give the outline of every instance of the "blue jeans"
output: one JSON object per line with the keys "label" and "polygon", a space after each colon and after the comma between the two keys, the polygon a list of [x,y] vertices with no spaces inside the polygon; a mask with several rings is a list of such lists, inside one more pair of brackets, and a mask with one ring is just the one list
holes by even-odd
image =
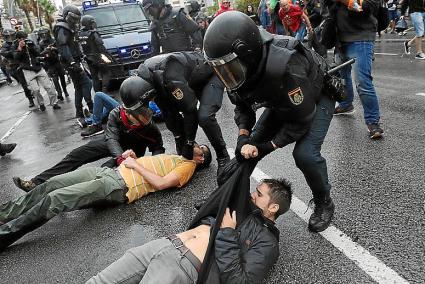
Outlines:
{"label": "blue jeans", "polygon": [[107,118],[110,112],[111,111],[118,106],[119,106],[119,103],[114,99],[106,94],[102,92],[96,92],[95,97],[94,95],[93,115],[85,119],[87,124],[92,124],[96,125],[101,123],[103,119]]}
{"label": "blue jeans", "polygon": [[[354,71],[354,77],[356,85],[356,89],[361,101],[364,111],[364,117],[366,124],[374,124],[379,123],[380,117],[379,104],[376,92],[372,80],[372,64],[374,49],[374,41],[356,41],[358,42],[343,43],[340,50],[341,54],[340,55],[343,61],[344,61],[354,58],[357,60],[353,65]],[[354,97],[353,84],[351,74],[352,67],[349,66],[341,70],[341,75],[345,82],[345,89],[347,98],[339,104],[340,107],[345,108],[352,105]]]}
{"label": "blue jeans", "polygon": [[306,31],[306,26],[304,22],[302,22],[298,30],[296,31],[294,36],[295,38],[296,39],[302,42],[306,34],[307,30]]}

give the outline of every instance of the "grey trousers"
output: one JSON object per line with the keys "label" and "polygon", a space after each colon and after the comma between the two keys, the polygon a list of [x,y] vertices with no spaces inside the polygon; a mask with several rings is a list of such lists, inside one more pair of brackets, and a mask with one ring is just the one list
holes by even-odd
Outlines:
{"label": "grey trousers", "polygon": [[44,99],[40,91],[40,84],[44,88],[47,93],[49,97],[50,105],[57,104],[58,100],[57,97],[57,93],[52,82],[43,68],[38,72],[27,70],[23,70],[24,74],[28,87],[36,98],[39,105],[44,104]]}
{"label": "grey trousers", "polygon": [[86,284],[113,284],[122,283],[129,284],[133,283],[150,284],[191,284],[197,282],[198,273],[192,263],[177,250],[168,239],[162,238],[148,243],[144,245],[128,250],[121,258],[110,265],[98,274],[86,282]]}

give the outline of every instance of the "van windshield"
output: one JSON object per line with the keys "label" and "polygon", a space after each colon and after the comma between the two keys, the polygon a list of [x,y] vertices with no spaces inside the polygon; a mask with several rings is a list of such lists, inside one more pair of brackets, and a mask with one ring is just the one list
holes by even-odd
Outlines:
{"label": "van windshield", "polygon": [[99,9],[94,9],[85,11],[85,14],[92,15],[96,20],[97,26],[97,30],[101,33],[110,33],[124,31],[134,30],[145,29],[149,28],[149,23],[144,14],[141,6],[137,5],[125,5],[123,6],[115,6],[103,7]]}

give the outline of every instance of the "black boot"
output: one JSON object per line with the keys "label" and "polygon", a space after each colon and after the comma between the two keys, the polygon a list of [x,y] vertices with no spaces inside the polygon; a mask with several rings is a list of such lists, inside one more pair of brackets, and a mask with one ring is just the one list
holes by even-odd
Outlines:
{"label": "black boot", "polygon": [[226,148],[223,149],[223,150],[216,153],[217,155],[217,162],[218,164],[217,175],[218,177],[222,170],[230,160],[230,157],[228,153]]}
{"label": "black boot", "polygon": [[323,231],[328,228],[330,224],[333,217],[335,206],[330,196],[329,192],[321,195],[316,194],[313,199],[315,204],[314,210],[309,220],[308,227],[310,231],[315,232],[319,232]]}
{"label": "black boot", "polygon": [[27,99],[29,100],[29,108],[31,108],[35,106],[34,100],[31,98]]}
{"label": "black boot", "polygon": [[17,145],[18,144],[12,143],[10,144],[0,144],[0,156],[3,156],[13,151]]}

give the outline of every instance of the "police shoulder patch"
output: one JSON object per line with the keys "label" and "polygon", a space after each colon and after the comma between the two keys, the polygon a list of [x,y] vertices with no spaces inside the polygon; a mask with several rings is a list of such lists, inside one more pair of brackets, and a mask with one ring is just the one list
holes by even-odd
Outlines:
{"label": "police shoulder patch", "polygon": [[181,100],[182,99],[184,95],[182,90],[180,88],[176,88],[173,92],[172,90],[172,94],[177,100]]}
{"label": "police shoulder patch", "polygon": [[292,104],[296,105],[300,105],[302,103],[304,98],[303,93],[300,87],[297,87],[297,88],[288,92],[288,96]]}

